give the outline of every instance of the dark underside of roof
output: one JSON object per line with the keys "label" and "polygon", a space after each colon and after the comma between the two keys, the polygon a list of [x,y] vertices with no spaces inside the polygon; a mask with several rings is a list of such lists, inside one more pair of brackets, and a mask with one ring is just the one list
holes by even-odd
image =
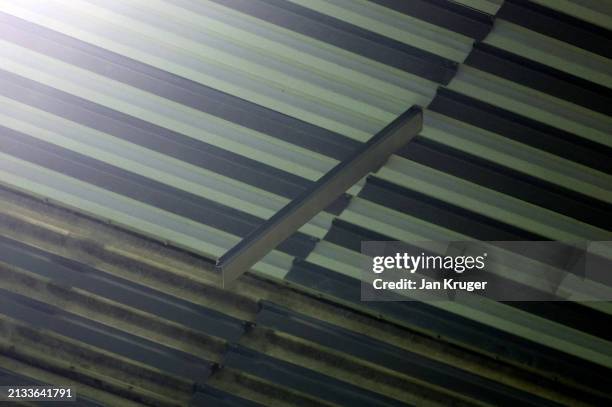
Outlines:
{"label": "dark underside of roof", "polygon": [[[452,304],[360,301],[359,263],[362,240],[612,240],[612,24],[609,7],[594,1],[510,0],[234,0],[178,1],[54,0],[47,5],[27,0],[0,5],[0,385],[63,385],[75,388],[80,406],[612,406],[612,307],[611,303],[477,301]],[[424,107],[424,130],[377,171],[364,178],[225,290],[213,266],[220,256],[413,104]]]}

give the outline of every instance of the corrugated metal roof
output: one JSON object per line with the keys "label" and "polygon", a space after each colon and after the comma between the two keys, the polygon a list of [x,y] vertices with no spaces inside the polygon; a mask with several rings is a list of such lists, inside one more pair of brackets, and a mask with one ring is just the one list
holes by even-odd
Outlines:
{"label": "corrugated metal roof", "polygon": [[[503,404],[605,404],[612,357],[608,303],[500,303],[470,295],[451,303],[363,303],[359,301],[360,241],[369,239],[610,240],[612,118],[609,12],[592,2],[464,1],[457,3],[438,0],[382,1],[267,0],[187,1],[39,1],[0,1],[0,181],[7,189],[2,194],[3,276],[3,369],[43,382],[71,379],[92,399],[107,405],[186,405],[192,397],[238,405],[246,399],[269,405]],[[222,290],[209,267],[213,261],[414,103],[426,107],[424,129],[417,138],[256,265],[234,293]],[[83,218],[83,214],[173,247],[167,249]],[[367,356],[358,344],[370,342],[383,352]],[[9,189],[47,200],[50,207],[13,194]],[[21,324],[28,321],[48,321],[37,330]],[[44,356],[53,347],[63,350],[58,357]],[[71,215],[53,206],[72,209],[81,215]]]}

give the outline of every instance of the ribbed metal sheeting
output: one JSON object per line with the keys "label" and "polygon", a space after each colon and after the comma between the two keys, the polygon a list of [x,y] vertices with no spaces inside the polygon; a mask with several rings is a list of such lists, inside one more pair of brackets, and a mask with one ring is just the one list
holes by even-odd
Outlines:
{"label": "ribbed metal sheeting", "polygon": [[[449,12],[443,27],[392,10],[375,3],[346,2],[357,21],[341,21],[288,2],[123,2],[26,2],[2,2],[2,121],[4,128],[3,183],[39,193],[48,198],[196,252],[217,257],[355,148],[412,104],[429,104],[439,83],[447,83],[469,51],[471,38],[451,30],[456,18],[463,27],[476,18],[478,36],[487,29],[480,15]],[[316,239],[325,236],[334,216],[321,213],[285,246],[254,268],[282,276],[294,256],[305,257]],[[433,4],[423,18],[445,9]],[[71,163],[51,159],[55,155],[66,157]],[[393,33],[376,33],[385,27],[393,27]]]}
{"label": "ribbed metal sheeting", "polygon": [[[334,221],[331,231],[306,259],[294,267],[286,279],[334,294],[360,305],[356,280],[360,274],[362,259],[355,255],[362,240],[559,240],[564,241],[609,240],[611,235],[610,212],[612,200],[612,145],[611,90],[610,31],[573,16],[526,1],[506,1],[496,14],[492,30],[474,46],[450,83],[440,88],[425,114],[425,125],[421,136],[390,160],[386,166],[368,179],[360,193]],[[517,340],[530,345],[538,344],[584,361],[583,372],[588,372],[591,364],[612,367],[610,335],[594,320],[606,325],[611,310],[608,303],[500,304],[470,294],[451,303],[366,305],[374,312],[394,315],[398,322],[435,330],[428,321],[414,322],[410,309],[423,309],[433,320],[442,315],[470,321],[483,349],[490,343],[508,341],[500,357],[519,360],[510,343]],[[449,327],[445,334],[463,341],[462,334]],[[524,288],[537,290],[537,283]]]}
{"label": "ribbed metal sheeting", "polygon": [[[251,272],[239,278],[234,291],[223,290],[214,273],[212,260],[189,254],[40,201],[2,189],[0,201],[0,383],[10,385],[72,385],[82,406],[115,406],[419,406],[509,406],[606,405],[610,378],[605,369],[594,366],[586,376],[575,359],[559,358],[559,352],[515,342],[512,350],[523,357],[523,364],[496,360],[494,351],[506,345],[495,339],[488,349],[442,335],[442,329],[434,336],[356,311],[347,306],[301,293],[298,289],[255,277]],[[473,342],[492,331],[473,331],[475,324],[439,315],[436,320],[423,309],[406,309],[414,323],[421,321],[440,328],[453,324],[453,332]],[[557,377],[545,377],[538,370],[554,364]]]}
{"label": "ribbed metal sheeting", "polygon": [[[597,2],[447,1],[342,0],[108,1],[0,1],[0,183],[213,260],[412,104],[426,106],[424,130],[416,140],[254,267],[254,272],[369,314],[533,373],[538,381],[559,379],[584,399],[597,405],[606,390],[606,369],[612,367],[608,304],[501,304],[468,295],[454,303],[359,303],[359,242],[365,239],[610,240],[611,155],[609,11]],[[252,354],[233,348],[237,365]],[[285,383],[299,393],[296,382]]]}

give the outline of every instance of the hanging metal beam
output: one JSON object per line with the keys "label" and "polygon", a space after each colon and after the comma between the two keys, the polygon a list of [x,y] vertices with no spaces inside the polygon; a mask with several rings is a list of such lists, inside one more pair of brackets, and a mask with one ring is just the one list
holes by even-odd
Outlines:
{"label": "hanging metal beam", "polygon": [[216,270],[222,274],[224,286],[240,276],[282,242],[357,182],[369,173],[376,170],[385,163],[389,156],[407,143],[422,130],[422,108],[412,107],[401,115],[359,148],[354,153],[323,176],[307,190],[289,203],[223,255],[217,262]]}

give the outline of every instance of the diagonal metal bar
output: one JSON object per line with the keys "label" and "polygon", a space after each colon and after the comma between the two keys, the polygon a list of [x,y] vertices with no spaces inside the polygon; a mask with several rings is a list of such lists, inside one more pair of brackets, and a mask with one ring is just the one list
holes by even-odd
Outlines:
{"label": "diagonal metal bar", "polygon": [[239,277],[278,245],[330,204],[339,196],[370,172],[377,170],[392,154],[411,140],[422,129],[422,108],[412,107],[401,115],[369,140],[348,157],[323,176],[307,190],[289,203],[218,259],[216,268],[222,275],[224,286]]}

